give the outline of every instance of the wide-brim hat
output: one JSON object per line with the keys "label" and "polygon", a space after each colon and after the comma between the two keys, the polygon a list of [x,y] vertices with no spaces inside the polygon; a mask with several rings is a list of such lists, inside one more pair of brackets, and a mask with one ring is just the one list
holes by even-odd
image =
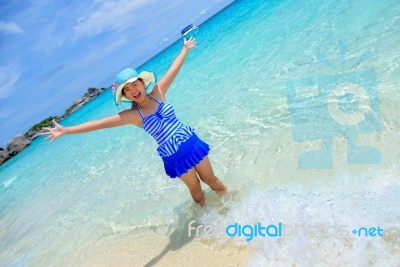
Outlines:
{"label": "wide-brim hat", "polygon": [[144,81],[146,88],[151,82],[155,83],[156,79],[154,73],[145,71],[142,71],[139,75],[136,70],[131,68],[126,68],[117,74],[116,79],[116,81],[113,86],[112,89],[114,93],[114,99],[116,104],[118,104],[122,101],[128,102],[132,102],[133,101],[123,96],[122,95],[122,89],[127,83],[136,81],[136,80],[140,78]]}

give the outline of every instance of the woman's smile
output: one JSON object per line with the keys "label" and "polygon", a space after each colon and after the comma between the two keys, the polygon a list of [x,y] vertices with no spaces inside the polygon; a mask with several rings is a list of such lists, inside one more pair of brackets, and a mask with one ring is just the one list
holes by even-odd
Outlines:
{"label": "woman's smile", "polygon": [[140,99],[141,95],[142,95],[141,92],[139,92],[135,95],[133,95],[133,98],[136,100]]}

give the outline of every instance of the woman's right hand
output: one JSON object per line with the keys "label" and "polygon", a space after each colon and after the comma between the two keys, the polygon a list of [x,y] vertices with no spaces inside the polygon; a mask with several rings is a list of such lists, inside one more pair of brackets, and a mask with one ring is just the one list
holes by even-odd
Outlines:
{"label": "woman's right hand", "polygon": [[184,47],[189,51],[194,48],[198,46],[196,46],[196,41],[195,43],[196,39],[192,36],[188,39],[184,38]]}
{"label": "woman's right hand", "polygon": [[54,128],[46,127],[45,127],[41,129],[46,131],[39,134],[42,135],[49,135],[43,140],[47,140],[51,138],[50,143],[51,143],[58,138],[64,135],[65,133],[65,128],[61,125],[56,122],[54,118],[53,120]]}

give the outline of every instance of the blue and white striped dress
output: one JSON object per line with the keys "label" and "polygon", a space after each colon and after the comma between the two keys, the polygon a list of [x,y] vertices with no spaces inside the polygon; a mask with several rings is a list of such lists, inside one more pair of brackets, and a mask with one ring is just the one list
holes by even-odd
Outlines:
{"label": "blue and white striped dress", "polygon": [[175,115],[174,107],[170,104],[165,102],[161,102],[154,98],[149,95],[147,95],[151,98],[156,101],[159,105],[157,112],[148,116],[144,117],[141,111],[137,106],[137,108],[142,118],[142,123],[143,129],[151,135],[157,141],[159,146],[157,150],[158,154],[162,157],[166,157],[171,155],[177,152],[181,143],[185,142],[187,140],[192,136],[194,132],[193,128],[179,121]]}

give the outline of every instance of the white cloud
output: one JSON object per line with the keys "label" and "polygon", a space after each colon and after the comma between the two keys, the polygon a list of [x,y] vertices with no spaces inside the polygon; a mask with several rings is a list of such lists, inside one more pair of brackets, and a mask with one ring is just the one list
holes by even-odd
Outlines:
{"label": "white cloud", "polygon": [[22,34],[23,32],[19,25],[14,22],[8,22],[0,21],[0,32],[2,32],[6,34]]}
{"label": "white cloud", "polygon": [[96,8],[87,15],[78,18],[74,27],[74,32],[77,37],[84,36],[91,36],[99,34],[105,31],[116,30],[122,30],[133,25],[137,22],[136,18],[140,12],[135,12],[143,6],[150,2],[147,0],[138,0],[134,1],[122,0],[115,1],[109,0],[100,0],[95,2]]}
{"label": "white cloud", "polygon": [[8,66],[1,66],[0,69],[0,99],[2,99],[8,96],[12,90],[19,79],[20,75],[15,69],[14,67]]}

